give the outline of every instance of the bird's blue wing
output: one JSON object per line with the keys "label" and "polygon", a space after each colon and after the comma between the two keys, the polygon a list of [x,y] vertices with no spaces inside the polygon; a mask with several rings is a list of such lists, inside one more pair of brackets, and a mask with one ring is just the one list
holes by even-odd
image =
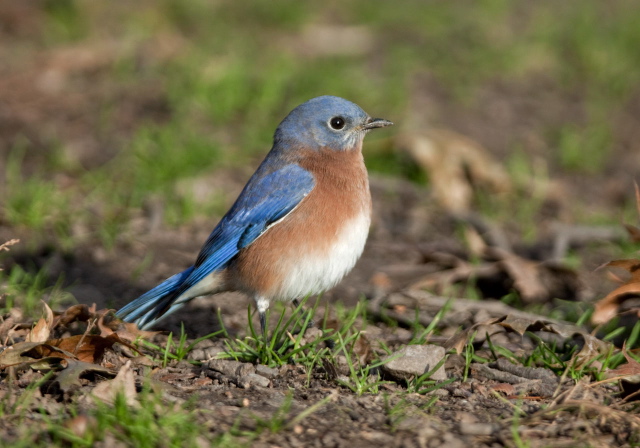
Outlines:
{"label": "bird's blue wing", "polygon": [[216,227],[203,246],[194,266],[194,270],[185,281],[181,289],[184,291],[197,283],[214,270],[223,269],[241,249],[248,246],[264,232],[268,226],[287,215],[311,192],[315,184],[312,174],[295,164],[291,164],[260,177],[255,177],[250,180],[233,206]]}
{"label": "bird's blue wing", "polygon": [[252,243],[272,224],[287,215],[311,192],[315,184],[313,175],[296,164],[291,164],[272,171],[270,164],[263,164],[249,181],[233,206],[212,232],[202,249],[195,264],[181,273],[175,275],[141,296],[117,312],[117,316],[128,322],[135,322],[142,328],[148,328],[181,307],[195,296],[184,293],[197,284],[213,271],[224,269],[238,252]]}

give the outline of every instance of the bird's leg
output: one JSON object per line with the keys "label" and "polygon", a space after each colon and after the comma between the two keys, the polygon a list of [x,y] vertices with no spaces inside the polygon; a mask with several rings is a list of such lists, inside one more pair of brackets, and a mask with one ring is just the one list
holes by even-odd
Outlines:
{"label": "bird's leg", "polygon": [[266,341],[266,326],[267,328],[266,321],[266,312],[262,311],[263,312],[259,311],[259,316],[262,334]]}
{"label": "bird's leg", "polygon": [[255,300],[259,316],[260,324],[263,337],[266,342],[267,336],[267,325],[266,312],[269,307],[269,301],[262,297],[256,297]]}

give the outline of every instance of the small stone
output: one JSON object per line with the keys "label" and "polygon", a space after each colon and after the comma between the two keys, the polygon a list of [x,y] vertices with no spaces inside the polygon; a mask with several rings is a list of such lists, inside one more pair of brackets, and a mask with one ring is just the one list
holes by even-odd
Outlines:
{"label": "small stone", "polygon": [[213,359],[208,363],[208,367],[213,370],[221,373],[226,376],[233,378],[245,376],[249,374],[253,374],[255,372],[255,368],[252,364],[248,363],[243,363],[236,361],[229,360]]}
{"label": "small stone", "polygon": [[430,395],[434,395],[441,398],[445,398],[449,396],[450,394],[450,392],[448,390],[444,389],[436,389],[430,393]]}
{"label": "small stone", "polygon": [[349,377],[348,377],[345,375],[340,375],[335,379],[340,383],[345,383],[349,384],[351,382]]}
{"label": "small stone", "polygon": [[336,369],[340,375],[348,375],[350,372],[350,370],[348,362],[346,356],[342,355],[337,355],[339,356],[335,356],[334,361],[335,359],[335,365]]}
{"label": "small stone", "polygon": [[187,355],[187,359],[191,360],[202,361],[208,361],[213,359],[220,353],[225,352],[221,347],[213,346],[209,346],[211,347],[197,348],[193,350]]}
{"label": "small stone", "polygon": [[255,369],[256,373],[257,374],[266,378],[271,379],[272,379],[278,376],[278,370],[267,366],[261,365],[257,365]]}
{"label": "small stone", "polygon": [[486,423],[465,423],[459,425],[459,429],[460,433],[464,435],[479,436],[488,436],[492,434],[496,428],[492,424]]}
{"label": "small stone", "polygon": [[[398,379],[408,379],[422,375],[434,368],[445,356],[445,348],[433,345],[409,345],[384,358],[383,362],[387,359],[392,359],[381,366],[382,370],[391,376]],[[430,379],[435,380],[446,380],[447,378],[444,366],[442,366],[431,375]]]}
{"label": "small stone", "polygon": [[239,377],[237,384],[239,387],[248,388],[251,386],[268,387],[270,383],[270,380],[262,376],[258,375],[254,373],[252,373]]}
{"label": "small stone", "polygon": [[467,412],[461,411],[457,411],[459,412],[456,412],[455,420],[462,426],[468,424],[477,423],[479,422],[478,417],[474,414]]}

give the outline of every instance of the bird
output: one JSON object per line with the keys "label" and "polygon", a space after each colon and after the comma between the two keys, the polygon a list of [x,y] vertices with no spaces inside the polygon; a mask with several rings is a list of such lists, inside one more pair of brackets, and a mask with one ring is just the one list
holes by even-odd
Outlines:
{"label": "bird", "polygon": [[248,181],[235,202],[209,235],[192,266],[172,276],[117,311],[116,316],[125,322],[133,322],[141,329],[148,329],[195,298],[227,291],[242,291],[255,302],[263,335],[267,332],[266,313],[272,301],[279,300],[298,304],[300,299],[321,293],[335,286],[353,268],[363,251],[371,223],[372,204],[367,173],[362,152],[363,139],[370,130],[394,125],[390,120],[371,117],[356,104],[340,97],[325,95],[308,100],[295,108],[284,118],[275,131],[271,150]]}

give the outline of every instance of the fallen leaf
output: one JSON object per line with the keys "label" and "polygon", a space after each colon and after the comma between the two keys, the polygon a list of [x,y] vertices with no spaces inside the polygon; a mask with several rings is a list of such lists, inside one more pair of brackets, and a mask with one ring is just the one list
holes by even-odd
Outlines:
{"label": "fallen leaf", "polygon": [[475,186],[483,186],[492,191],[499,192],[509,191],[511,187],[510,178],[500,163],[492,157],[488,151],[476,142],[462,135],[447,130],[432,130],[428,132],[401,135],[397,141],[397,146],[408,153],[422,169],[428,173],[434,196],[437,201],[448,210],[456,213],[465,212],[470,209]]}
{"label": "fallen leaf", "polygon": [[515,388],[513,385],[506,383],[500,383],[491,387],[492,390],[503,393],[506,395],[510,396],[511,395],[515,395]]}
{"label": "fallen leaf", "polygon": [[458,258],[454,264],[449,260],[435,260],[430,262],[443,264],[445,269],[430,273],[409,285],[407,289],[427,289],[439,294],[445,294],[450,286],[457,284],[467,284],[471,282],[487,297],[501,297],[515,290],[524,303],[545,303],[554,298],[568,299],[577,296],[583,287],[575,270],[555,262],[543,262],[533,261],[519,256],[511,252],[497,247],[485,246],[480,263],[474,263]]}
{"label": "fallen leaf", "polygon": [[89,309],[88,305],[84,304],[78,304],[70,307],[65,310],[61,315],[57,316],[54,322],[54,328],[58,326],[66,326],[73,322],[78,321],[84,322],[88,320],[93,316]]}
{"label": "fallen leaf", "polygon": [[98,330],[100,330],[101,336],[105,337],[116,333],[121,339],[132,343],[138,339],[148,339],[162,332],[159,331],[148,331],[139,329],[135,323],[130,323],[124,322],[117,318],[108,310],[104,310],[104,314],[102,311],[98,312],[99,317],[97,321]]}
{"label": "fallen leaf", "polygon": [[637,227],[632,225],[627,224],[623,224],[626,229],[630,237],[631,241],[635,243],[639,243],[640,241],[640,228]]}
{"label": "fallen leaf", "polygon": [[139,329],[135,323],[122,323],[116,332],[117,335],[122,339],[129,342],[133,342],[138,339],[149,339],[158,334],[162,332],[158,331],[151,331],[143,330]]}
{"label": "fallen leaf", "polygon": [[[636,243],[640,242],[640,229],[636,226],[624,224],[625,227],[632,241],[632,242]],[[636,202],[638,214],[640,217],[640,188],[636,182],[635,185],[635,192]]]}
{"label": "fallen leaf", "polygon": [[361,332],[352,347],[352,351],[358,358],[360,365],[363,365],[370,361],[371,355],[372,353],[371,344],[365,334]]}
{"label": "fallen leaf", "polygon": [[572,324],[562,324],[537,318],[531,319],[509,315],[505,315],[500,317],[481,322],[470,327],[453,336],[443,344],[445,348],[455,350],[458,354],[462,353],[470,338],[475,333],[474,343],[485,341],[487,334],[491,335],[497,333],[500,327],[509,332],[514,332],[522,336],[527,332],[536,332],[541,331],[556,334],[580,347],[579,351],[573,355],[575,365],[579,366],[586,362],[590,362],[598,355],[607,353],[613,345],[609,343],[598,339]]}
{"label": "fallen leaf", "polygon": [[627,362],[614,369],[609,370],[606,374],[606,378],[619,378],[624,377],[633,382],[640,383],[640,363],[628,354],[626,347],[626,341],[625,341],[621,350],[621,352],[624,356]]}
{"label": "fallen leaf", "polygon": [[62,349],[73,354],[78,360],[91,363],[99,362],[102,358],[106,349],[110,348],[116,343],[120,343],[134,350],[138,351],[126,341],[123,340],[115,333],[106,337],[95,335],[77,335],[65,338],[51,340],[47,341],[48,345]]}
{"label": "fallen leaf", "polygon": [[503,267],[505,272],[513,279],[514,287],[518,292],[520,296],[525,303],[540,303],[546,301],[549,295],[548,287],[541,280],[541,268],[540,263],[534,262],[505,251],[500,251],[500,263]]}
{"label": "fallen leaf", "polygon": [[640,260],[636,259],[622,259],[612,261],[600,267],[614,267],[623,269],[631,274],[630,279],[625,283],[612,291],[606,296],[595,304],[594,312],[590,320],[596,325],[603,324],[611,320],[618,312],[622,303],[630,298],[640,296]]}
{"label": "fallen leaf", "polygon": [[8,335],[11,329],[14,328],[16,322],[13,316],[9,316],[4,318],[0,324],[0,344],[7,344]]}
{"label": "fallen leaf", "polygon": [[122,394],[127,404],[132,407],[139,407],[133,371],[131,367],[130,359],[119,371],[114,379],[105,381],[97,385],[90,394],[99,399],[108,403],[113,404],[119,394]]}
{"label": "fallen leaf", "polygon": [[96,364],[69,359],[67,367],[65,368],[57,374],[56,379],[62,391],[66,393],[72,392],[81,386],[80,379],[81,376],[89,372],[99,373],[111,377],[115,376],[117,374],[110,370]]}
{"label": "fallen leaf", "polygon": [[64,359],[73,358],[73,355],[61,349],[56,348],[43,343],[35,342],[21,342],[8,347],[0,353],[0,370],[13,366],[23,364],[27,364],[31,365],[38,362],[47,364],[58,363],[60,359]]}
{"label": "fallen leaf", "polygon": [[619,379],[622,390],[622,396],[625,397],[636,396],[640,391],[640,364],[632,357],[628,353],[626,347],[626,343],[625,341],[621,351],[628,363],[619,366],[618,368],[610,370],[606,374],[607,379]]}
{"label": "fallen leaf", "polygon": [[54,318],[53,313],[50,307],[43,301],[42,302],[46,316],[45,318],[40,318],[36,325],[32,328],[26,336],[25,341],[28,342],[44,342],[48,340],[50,336],[51,331],[53,327],[53,322]]}

